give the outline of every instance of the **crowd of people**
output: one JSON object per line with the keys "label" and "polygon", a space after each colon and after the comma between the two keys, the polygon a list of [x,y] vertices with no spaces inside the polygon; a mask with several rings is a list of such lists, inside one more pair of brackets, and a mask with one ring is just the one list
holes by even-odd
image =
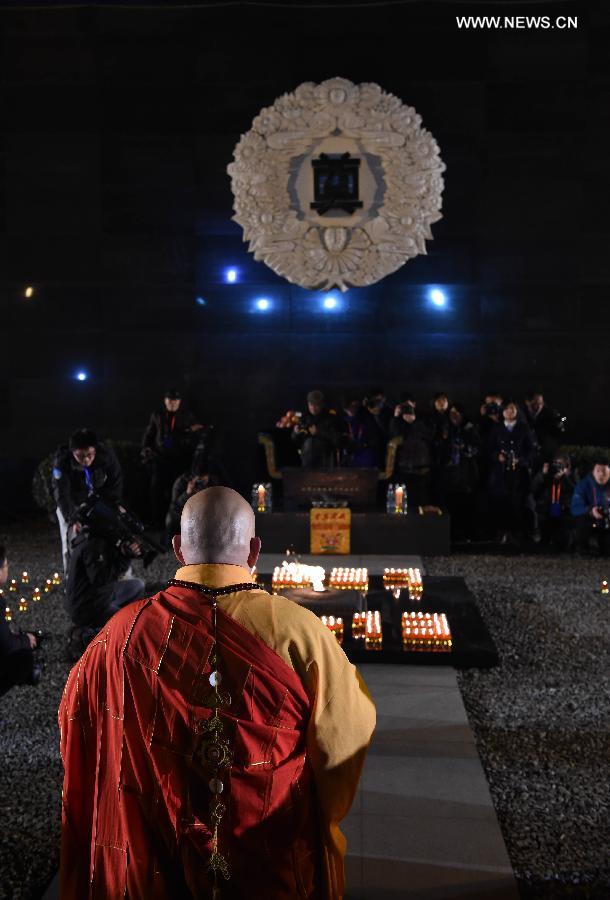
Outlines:
{"label": "crowd of people", "polygon": [[[580,479],[560,446],[564,439],[565,419],[546,404],[542,392],[529,393],[522,404],[493,392],[485,396],[475,418],[468,415],[463,406],[440,391],[425,410],[420,407],[412,394],[404,393],[396,404],[389,404],[382,388],[375,388],[364,398],[353,392],[345,396],[340,410],[330,409],[321,390],[308,393],[305,413],[290,411],[276,425],[289,431],[303,466],[313,468],[341,466],[384,468],[389,441],[398,437],[392,481],[406,485],[409,507],[437,506],[451,514],[452,537],[456,541],[492,539],[502,542],[541,542],[562,551],[607,553],[610,548],[610,466],[605,458],[596,459],[591,471]],[[160,408],[153,412],[142,437],[141,460],[150,477],[150,513],[147,528],[157,533],[156,543],[144,538],[145,526],[125,519],[122,469],[112,447],[89,429],[78,429],[54,456],[52,480],[66,573],[66,606],[76,629],[97,629],[121,607],[141,594],[144,584],[131,573],[130,560],[151,552],[163,552],[178,529],[181,512],[190,496],[224,481],[209,451],[209,430],[186,408],[177,389],[167,389]]]}
{"label": "crowd of people", "polygon": [[476,416],[469,416],[463,405],[444,392],[437,393],[423,410],[412,393],[404,392],[396,404],[389,403],[382,388],[373,388],[365,398],[355,393],[345,394],[340,411],[328,407],[323,392],[314,389],[307,396],[307,409],[303,413],[290,410],[277,423],[277,428],[290,429],[303,466],[316,469],[336,466],[384,468],[389,440],[399,438],[392,480],[405,484],[411,506],[434,505],[450,512],[454,541],[492,539],[504,543],[542,542],[561,551],[607,552],[610,545],[609,498],[610,465],[604,457],[595,460],[591,472],[580,480],[568,456],[561,451],[566,425],[565,417],[546,403],[542,391],[529,392],[522,403],[493,391],[485,395]]}

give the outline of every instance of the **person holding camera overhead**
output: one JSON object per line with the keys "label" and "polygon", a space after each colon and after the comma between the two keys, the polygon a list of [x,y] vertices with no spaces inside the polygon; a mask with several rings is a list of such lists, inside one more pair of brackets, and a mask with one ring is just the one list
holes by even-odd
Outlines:
{"label": "person holding camera overhead", "polygon": [[571,515],[575,517],[578,549],[586,554],[590,549],[590,544],[594,542],[600,555],[607,556],[610,552],[610,465],[608,459],[600,457],[595,460],[591,473],[584,478],[577,484],[572,497],[571,506]]}

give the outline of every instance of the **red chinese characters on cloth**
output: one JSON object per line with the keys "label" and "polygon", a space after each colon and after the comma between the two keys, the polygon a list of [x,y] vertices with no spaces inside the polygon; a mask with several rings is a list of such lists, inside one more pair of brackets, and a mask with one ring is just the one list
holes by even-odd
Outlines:
{"label": "red chinese characters on cloth", "polygon": [[213,714],[209,675],[215,668],[222,674],[221,694],[230,693],[231,703],[219,710],[232,754],[232,765],[220,774],[224,786],[220,798],[226,809],[219,828],[218,850],[227,860],[230,879],[218,878],[222,900],[321,897],[320,851],[313,784],[305,750],[305,734],[311,711],[309,698],[299,678],[272,649],[218,609],[216,663],[213,667],[214,644],[210,602],[197,589],[173,586],[149,600],[139,601],[118,613],[97,637],[70,674],[60,709],[61,751],[66,773],[62,802],[61,897],[65,900],[92,898],[172,898],[211,897],[214,878],[207,867],[212,853],[210,774],[199,758],[205,725]]}

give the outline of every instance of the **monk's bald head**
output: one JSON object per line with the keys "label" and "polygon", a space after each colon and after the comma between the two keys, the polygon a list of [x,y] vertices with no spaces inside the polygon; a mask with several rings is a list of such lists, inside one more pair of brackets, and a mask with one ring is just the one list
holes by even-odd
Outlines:
{"label": "monk's bald head", "polygon": [[223,487],[211,487],[193,495],[184,506],[181,518],[181,531],[179,545],[174,544],[174,548],[186,564],[217,563],[240,565],[246,567],[254,565],[251,561],[255,539],[255,519],[253,510],[243,497],[234,490]]}

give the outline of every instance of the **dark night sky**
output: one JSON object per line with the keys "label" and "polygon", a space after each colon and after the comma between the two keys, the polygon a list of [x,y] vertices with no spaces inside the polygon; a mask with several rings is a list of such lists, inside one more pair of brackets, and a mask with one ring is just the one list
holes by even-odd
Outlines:
{"label": "dark night sky", "polygon": [[[170,382],[181,384],[202,417],[224,431],[227,461],[239,487],[253,478],[256,430],[269,424],[311,386],[324,386],[336,397],[344,388],[382,382],[390,394],[409,387],[422,401],[441,387],[472,407],[488,386],[520,395],[531,385],[543,387],[551,401],[571,417],[572,438],[610,442],[606,403],[610,378],[608,163],[610,156],[609,78],[606,69],[609,18],[603,4],[569,4],[416,4],[355,10],[242,8],[194,10],[93,9],[0,11],[0,301],[2,309],[0,472],[16,472],[17,461],[43,455],[76,426],[86,422],[112,437],[137,439],[161,389]],[[439,143],[447,167],[443,220],[435,225],[427,253],[372,288],[349,291],[341,314],[323,315],[311,294],[288,285],[247,254],[239,228],[230,221],[232,198],[226,168],[236,142],[260,109],[300,83],[336,76],[376,82],[416,108]],[[458,31],[454,15],[489,13],[579,15],[578,31]],[[430,284],[445,285],[451,302],[447,311],[432,310],[425,299]],[[254,315],[251,301],[262,294],[274,300],[272,312]],[[228,264],[241,267],[241,284],[225,285],[221,274]],[[80,385],[71,377],[80,366],[91,372],[90,381]],[[26,284],[37,286],[31,302],[21,296]]]}

